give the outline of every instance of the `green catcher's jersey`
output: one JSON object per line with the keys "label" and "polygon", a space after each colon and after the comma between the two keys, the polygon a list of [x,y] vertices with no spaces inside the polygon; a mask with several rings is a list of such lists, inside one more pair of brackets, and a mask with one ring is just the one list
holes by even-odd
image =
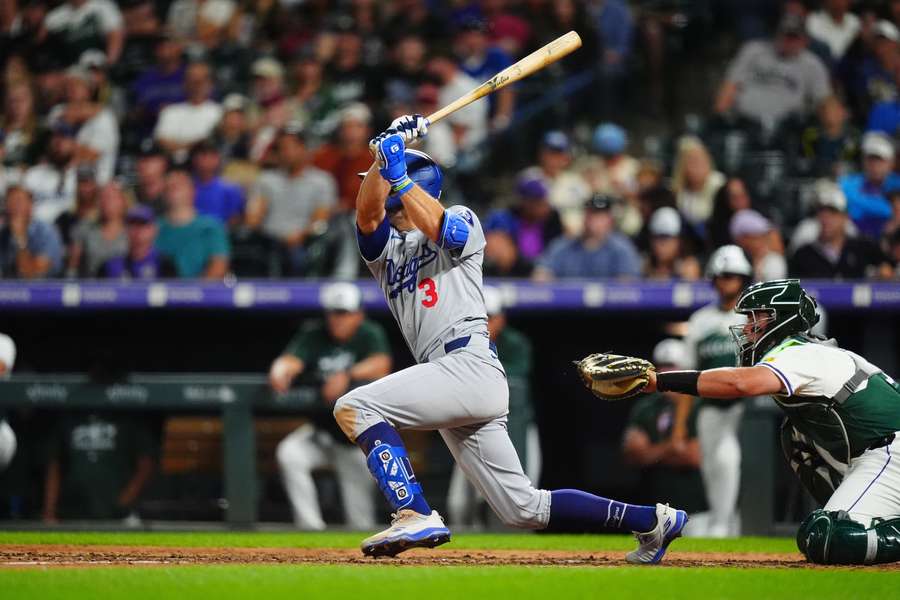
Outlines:
{"label": "green catcher's jersey", "polygon": [[787,339],[767,353],[758,364],[770,368],[781,381],[786,392],[772,397],[788,416],[792,425],[838,462],[846,464],[870,447],[881,443],[900,429],[900,386],[880,369],[854,353],[841,349],[832,341],[825,342],[802,336],[795,336]]}

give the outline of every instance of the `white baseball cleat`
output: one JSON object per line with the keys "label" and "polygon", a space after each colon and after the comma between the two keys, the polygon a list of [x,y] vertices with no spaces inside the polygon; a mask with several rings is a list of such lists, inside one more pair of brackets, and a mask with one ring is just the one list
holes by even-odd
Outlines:
{"label": "white baseball cleat", "polygon": [[656,504],[657,525],[651,530],[645,533],[635,532],[635,537],[639,543],[638,549],[628,554],[625,559],[631,564],[655,564],[661,561],[671,541],[680,536],[683,529],[688,520],[687,512],[672,508],[665,504]]}
{"label": "white baseball cleat", "polygon": [[385,530],[367,538],[361,544],[361,551],[367,556],[375,557],[386,556],[395,556],[400,553],[411,548],[420,547],[432,548],[441,545],[450,541],[450,532],[437,511],[432,511],[430,515],[424,515],[408,509],[403,509],[392,515],[392,522],[390,527]]}

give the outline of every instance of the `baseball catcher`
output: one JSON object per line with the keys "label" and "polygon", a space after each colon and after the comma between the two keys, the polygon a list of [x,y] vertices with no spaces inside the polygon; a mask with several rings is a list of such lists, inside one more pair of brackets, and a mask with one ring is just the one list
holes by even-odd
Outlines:
{"label": "baseball catcher", "polygon": [[900,429],[900,387],[889,375],[857,354],[838,347],[837,342],[813,336],[809,332],[819,319],[816,303],[794,278],[757,283],[743,292],[734,310],[747,317],[747,323],[730,328],[737,347],[738,367],[696,371],[677,371],[657,374],[652,365],[640,359],[609,355],[593,355],[578,364],[583,378],[595,395],[608,400],[627,398],[640,391],[674,391],[710,399],[726,399],[769,394],[786,415],[782,427],[782,443],[785,456],[799,480],[824,507],[814,511],[801,523],[797,536],[798,547],[810,562],[825,564],[873,564],[900,561],[900,463],[891,456],[900,452],[895,436]]}

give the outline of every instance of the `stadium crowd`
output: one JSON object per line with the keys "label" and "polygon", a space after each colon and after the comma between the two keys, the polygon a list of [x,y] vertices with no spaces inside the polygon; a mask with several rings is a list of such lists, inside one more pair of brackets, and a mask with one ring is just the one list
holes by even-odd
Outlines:
{"label": "stadium crowd", "polygon": [[[447,169],[446,201],[476,207],[488,232],[487,274],[548,280],[569,277],[632,277],[696,280],[710,251],[732,241],[747,251],[759,279],[790,275],[827,278],[896,277],[900,253],[900,176],[895,171],[895,142],[900,119],[900,1],[734,2],[704,8],[707,3],[609,0],[344,1],[126,0],[8,0],[0,13],[2,68],[0,277],[7,278],[220,278],[224,276],[353,278],[360,274],[352,218],[359,173],[371,164],[367,140],[399,114],[431,112],[560,34],[575,28],[585,43],[576,54],[519,86],[509,87],[433,126],[422,147]],[[737,49],[713,97],[687,107],[683,130],[650,132],[641,140],[623,126],[643,110],[652,115],[665,108],[667,62],[690,56],[668,48],[720,23],[725,15],[733,16],[728,39]],[[635,106],[627,97],[635,78],[646,80],[647,100]],[[775,19],[774,34],[763,25]]]}

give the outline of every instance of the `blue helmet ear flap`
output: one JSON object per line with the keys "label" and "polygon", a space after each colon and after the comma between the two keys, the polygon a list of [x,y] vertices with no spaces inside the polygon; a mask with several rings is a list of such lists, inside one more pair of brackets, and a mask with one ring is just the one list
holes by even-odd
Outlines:
{"label": "blue helmet ear flap", "polygon": [[[440,199],[442,183],[442,173],[440,168],[434,160],[427,154],[418,150],[406,149],[404,154],[409,178],[427,193],[436,199]],[[392,194],[388,196],[385,205],[385,209],[390,211],[402,208],[400,197]]]}

